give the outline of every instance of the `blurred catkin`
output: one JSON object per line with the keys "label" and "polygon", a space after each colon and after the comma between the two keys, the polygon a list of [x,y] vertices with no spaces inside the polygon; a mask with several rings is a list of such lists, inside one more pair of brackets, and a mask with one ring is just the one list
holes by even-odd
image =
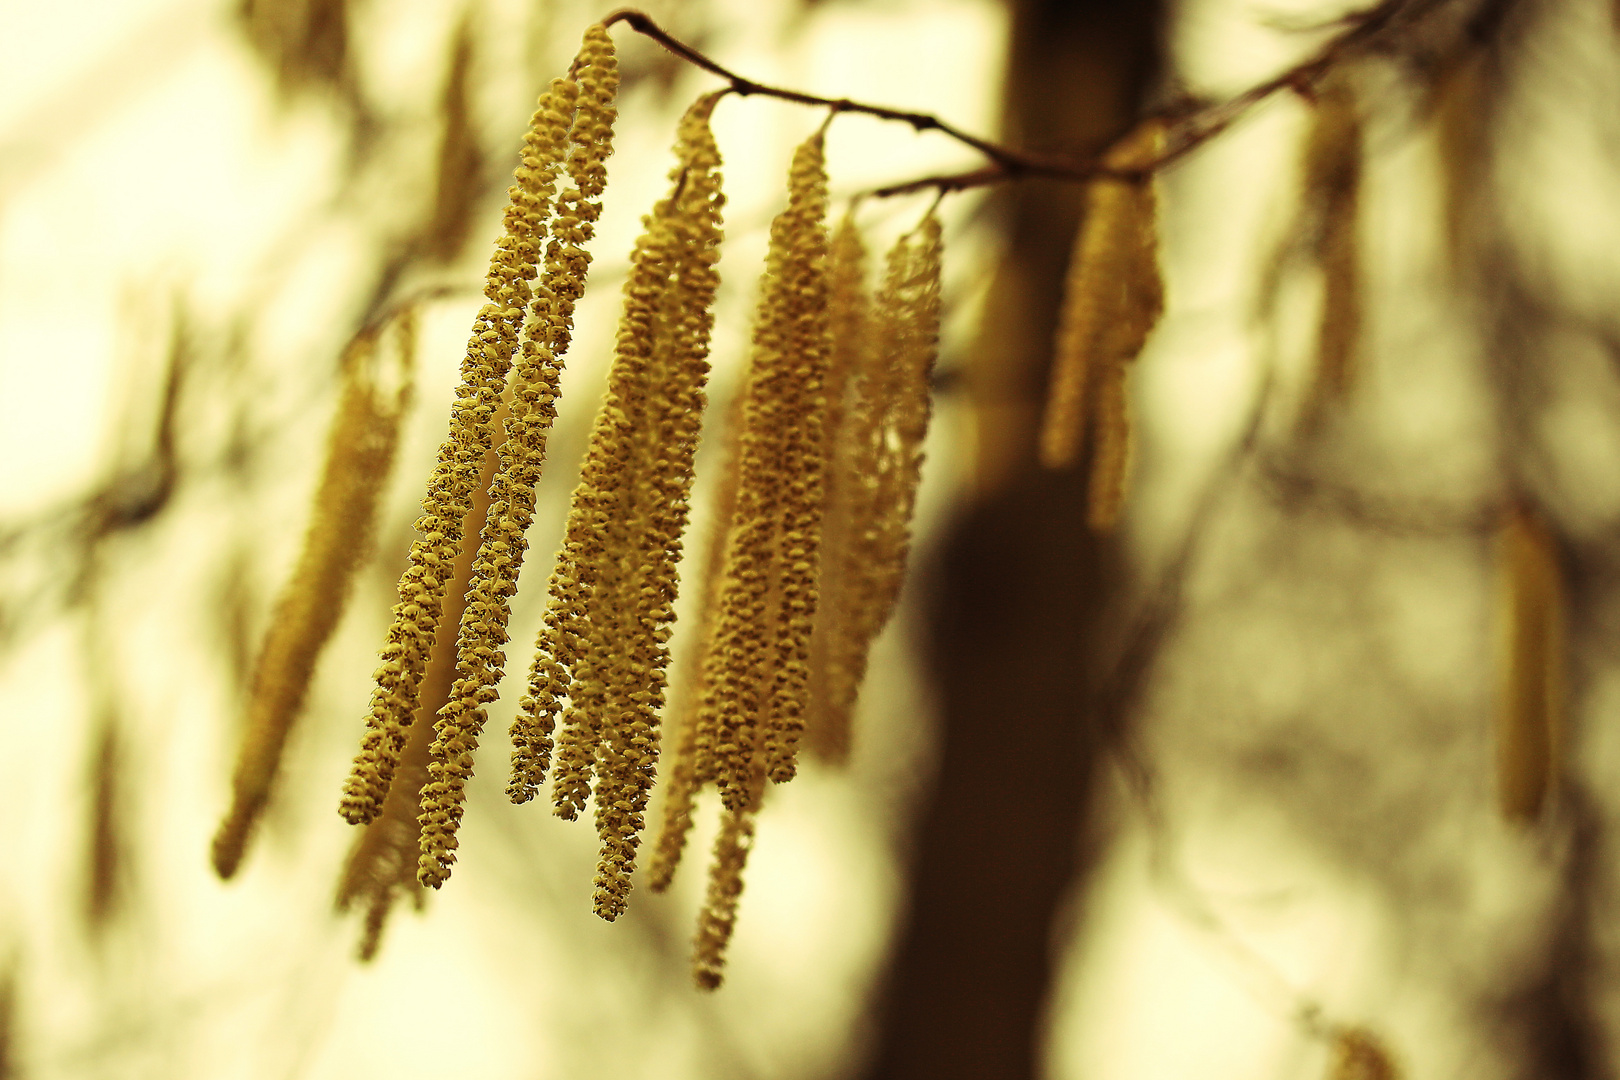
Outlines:
{"label": "blurred catkin", "polygon": [[820,759],[837,765],[846,762],[849,750],[850,678],[849,657],[858,634],[855,612],[851,610],[854,576],[848,571],[860,562],[859,547],[865,532],[857,510],[871,501],[867,493],[876,475],[863,467],[864,458],[877,456],[872,416],[876,405],[866,384],[872,380],[871,303],[867,287],[867,252],[851,207],[832,236],[829,252],[829,360],[824,397],[824,511],[818,610],[811,643],[810,692],[805,735],[808,748]]}
{"label": "blurred catkin", "polygon": [[1358,239],[1362,161],[1362,132],[1359,106],[1350,81],[1340,78],[1328,81],[1317,93],[1303,164],[1303,199],[1323,284],[1315,376],[1310,408],[1318,409],[1346,394],[1354,378],[1356,355],[1361,334],[1361,269]]}
{"label": "blurred catkin", "polygon": [[1398,1080],[1400,1072],[1388,1050],[1377,1036],[1363,1028],[1350,1028],[1339,1032],[1334,1038],[1333,1055],[1329,1076],[1331,1080]]}
{"label": "blurred catkin", "polygon": [[348,0],[239,0],[235,14],[250,43],[274,73],[279,92],[284,96],[307,89],[347,90],[352,82]]}
{"label": "blurred catkin", "polygon": [[526,802],[543,778],[550,729],[563,712],[554,802],[560,816],[575,818],[594,790],[597,829],[602,843],[594,909],[610,920],[623,912],[655,768],[679,555],[688,514],[693,462],[704,405],[721,220],[720,159],[708,122],[720,92],[698,99],[678,126],[672,194],[654,207],[634,248],[606,395],[595,422],[552,581],[552,597],[539,638],[529,691],[513,727],[514,769],[509,795]]}
{"label": "blurred catkin", "polygon": [[1565,654],[1564,591],[1556,541],[1544,518],[1522,502],[1508,511],[1498,539],[1502,595],[1502,650],[1498,736],[1498,796],[1501,813],[1509,821],[1532,821],[1539,816],[1558,776],[1563,704]]}
{"label": "blurred catkin", "polygon": [[[1089,422],[1093,440],[1091,524],[1095,530],[1112,527],[1123,491],[1129,436],[1127,413],[1116,406],[1118,392],[1107,390],[1116,400],[1097,402],[1104,384],[1116,383],[1123,393],[1126,365],[1137,357],[1162,312],[1164,299],[1157,253],[1157,199],[1151,174],[1101,177],[1089,183],[1084,217],[1076,237],[1067,277],[1040,445],[1042,463],[1050,468],[1067,468],[1079,463]],[[1164,124],[1156,119],[1143,122],[1109,152],[1104,164],[1124,174],[1148,168],[1162,151]]]}
{"label": "blurred catkin", "polygon": [[[438,718],[428,782],[422,791],[420,881],[426,887],[440,887],[453,866],[466,784],[472,773],[473,753],[504,670],[510,597],[515,594],[549,431],[554,417],[562,359],[570,342],[573,309],[584,288],[590,257],[583,247],[592,237],[606,180],[605,161],[611,151],[618,73],[612,40],[598,23],[587,30],[577,63],[578,107],[567,135],[571,149],[565,166],[572,185],[559,194],[544,271],[512,379],[510,414],[500,452],[500,466],[490,487],[490,508],[481,536],[457,646],[457,680]],[[548,119],[547,139],[554,157],[561,126]],[[544,203],[537,199],[525,209],[538,223]],[[514,209],[524,193],[521,186],[513,188]],[[486,450],[492,443],[492,431],[478,444]],[[521,322],[521,308],[511,322]]]}
{"label": "blurred catkin", "polygon": [[834,241],[833,370],[838,376],[848,364],[849,375],[840,379],[839,405],[828,410],[839,422],[828,430],[827,526],[822,564],[823,605],[818,615],[813,648],[810,739],[833,761],[848,754],[850,720],[873,642],[893,613],[903,582],[930,411],[929,383],[939,347],[941,229],[932,210],[914,233],[901,237],[889,253],[883,285],[869,313],[863,295],[851,295],[858,249],[842,227]]}
{"label": "blurred catkin", "polygon": [[[826,189],[822,132],[817,133],[796,149],[789,175],[788,207],[773,221],[737,446],[738,496],[720,592],[714,643],[705,663],[703,703],[699,715],[699,761],[711,754],[724,803],[732,811],[747,807],[756,756],[762,754],[773,780],[791,779],[806,699],[810,635],[816,606],[816,565],[819,554],[822,464],[822,385],[828,359]],[[712,732],[712,745],[703,745],[704,731]]]}
{"label": "blurred catkin", "polygon": [[414,366],[414,317],[408,310],[398,321],[397,372],[388,378],[381,369],[377,330],[366,330],[351,343],[343,357],[343,388],[329,434],[326,458],[299,560],[278,601],[256,667],[247,708],[247,722],[232,781],[232,800],[213,840],[212,859],[217,874],[228,880],[237,871],[253,828],[271,797],[284,746],[302,707],[318,659],[342,615],[354,573],[371,552],[378,502],[392,467],[401,420],[409,402]]}
{"label": "blurred catkin", "polygon": [[484,155],[471,107],[471,87],[474,62],[472,18],[469,12],[462,17],[452,38],[447,72],[440,107],[444,125],[439,145],[433,210],[419,239],[424,256],[440,261],[452,261],[462,250],[470,234],[483,185]]}

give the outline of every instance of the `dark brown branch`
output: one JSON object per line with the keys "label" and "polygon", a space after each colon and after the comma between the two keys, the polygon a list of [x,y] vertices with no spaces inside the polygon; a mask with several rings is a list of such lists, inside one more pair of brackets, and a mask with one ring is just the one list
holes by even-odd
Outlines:
{"label": "dark brown branch", "polygon": [[930,114],[905,111],[841,98],[833,99],[760,83],[736,74],[667,32],[643,12],[628,7],[617,10],[602,20],[605,27],[622,21],[684,60],[727,81],[732,91],[740,95],[760,95],[790,102],[906,123],[919,132],[936,130],[983,154],[993,164],[964,172],[929,176],[869,192],[879,198],[933,189],[943,194],[1006,181],[1042,177],[1082,183],[1105,175],[1134,180],[1166,168],[1233,125],[1257,105],[1286,89],[1313,99],[1316,87],[1336,65],[1351,57],[1377,50],[1393,32],[1405,29],[1447,4],[1448,0],[1382,0],[1342,20],[1346,28],[1327,41],[1307,59],[1225,101],[1182,110],[1169,125],[1164,152],[1140,170],[1122,171],[1101,164],[1108,148],[1084,157],[1030,154],[971,135]]}

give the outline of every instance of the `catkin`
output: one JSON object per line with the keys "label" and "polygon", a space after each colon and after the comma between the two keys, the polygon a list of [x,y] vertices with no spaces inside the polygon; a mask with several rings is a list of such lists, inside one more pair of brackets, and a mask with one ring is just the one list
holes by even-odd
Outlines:
{"label": "catkin", "polygon": [[673,193],[655,206],[634,249],[606,397],[597,416],[553,577],[552,597],[540,635],[529,690],[513,727],[514,767],[509,796],[526,801],[543,777],[545,744],[556,715],[562,713],[553,801],[560,816],[575,818],[593,793],[601,847],[594,910],[610,921],[623,912],[655,768],[679,558],[688,515],[693,463],[704,404],[721,220],[720,159],[708,122],[720,92],[700,98],[684,116],[677,135]]}
{"label": "catkin", "polygon": [[837,347],[853,350],[855,368],[846,384],[841,427],[831,438],[833,457],[829,460],[828,554],[823,561],[824,590],[831,599],[817,623],[818,666],[812,703],[819,735],[838,755],[847,754],[850,716],[866,670],[870,646],[893,614],[903,582],[910,541],[910,530],[930,413],[929,383],[939,347],[941,230],[932,210],[915,233],[900,238],[888,255],[885,278],[870,318],[871,335],[861,323],[835,329],[835,342],[855,332],[861,340]]}
{"label": "catkin", "polygon": [[610,154],[618,75],[612,40],[600,23],[588,29],[577,63],[578,106],[568,135],[567,175],[574,185],[559,194],[545,266],[512,380],[511,412],[469,591],[457,648],[457,679],[447,703],[439,712],[428,778],[421,797],[421,853],[417,877],[423,886],[439,888],[455,863],[456,838],[478,738],[504,672],[506,628],[524,550],[557,394],[563,355],[568,347],[574,304],[582,293],[590,257],[583,247],[593,235],[605,182],[605,158]]}
{"label": "catkin", "polygon": [[816,604],[816,565],[820,536],[822,386],[828,354],[825,211],[827,198],[822,134],[818,132],[796,150],[790,172],[788,208],[773,221],[738,442],[738,495],[720,594],[715,643],[704,668],[704,698],[697,722],[714,733],[713,756],[724,805],[733,810],[744,809],[756,753],[763,753],[773,780],[791,779],[803,719],[810,635]]}
{"label": "catkin", "polygon": [[716,840],[705,902],[700,915],[693,948],[693,974],[696,985],[701,989],[713,991],[723,983],[726,952],[735,926],[738,904],[743,888],[743,873],[755,836],[756,812],[752,807],[742,810],[725,809],[722,813],[720,832]]}
{"label": "catkin", "polygon": [[1323,280],[1322,307],[1318,331],[1316,376],[1312,396],[1318,407],[1345,394],[1354,378],[1355,356],[1361,334],[1361,272],[1358,239],[1362,149],[1361,121],[1355,96],[1346,80],[1329,81],[1319,92],[1304,157],[1304,183],[1306,206],[1315,219],[1315,249]]}
{"label": "catkin", "polygon": [[[1041,462],[1049,468],[1068,468],[1078,463],[1089,420],[1098,429],[1093,442],[1123,447],[1128,440],[1123,409],[1101,415],[1095,402],[1100,383],[1125,377],[1121,368],[1137,357],[1163,309],[1163,287],[1157,260],[1157,201],[1151,174],[1132,178],[1102,177],[1089,183],[1086,210],[1071,256],[1040,443]],[[1104,163],[1113,171],[1147,170],[1161,151],[1163,121],[1151,120],[1140,125],[1108,153]],[[1125,483],[1123,471],[1100,477],[1093,466],[1093,500],[1106,500]],[[1122,470],[1127,457],[1121,452],[1108,458],[1113,469]],[[1113,520],[1093,502],[1092,520]]]}
{"label": "catkin", "polygon": [[231,803],[213,839],[212,865],[223,880],[235,875],[253,829],[268,802],[276,780],[285,743],[301,710],[318,659],[341,617],[354,574],[369,553],[374,532],[378,500],[392,466],[400,422],[409,401],[414,354],[413,315],[408,311],[400,321],[399,374],[390,388],[380,382],[376,331],[363,332],[347,348],[342,364],[343,386],[328,438],[326,458],[299,560],[279,599],[257,662],[247,709],[246,731],[233,774]]}
{"label": "catkin", "polygon": [[[484,294],[488,301],[475,319],[451,416],[449,433],[441,446],[416,525],[421,535],[411,544],[410,563],[399,584],[400,597],[381,657],[362,746],[344,789],[339,812],[354,825],[371,821],[380,812],[417,706],[421,679],[440,621],[446,576],[460,549],[463,530],[484,453],[494,444],[494,415],[505,384],[537,268],[541,238],[551,190],[562,159],[570,116],[580,89],[573,79],[558,79],[541,98],[527,132],[500,238],[485,280]],[[587,32],[587,52],[595,32],[605,38],[599,26]]]}
{"label": "catkin", "polygon": [[1564,596],[1556,542],[1545,521],[1530,507],[1521,504],[1508,511],[1499,539],[1504,612],[1498,738],[1498,797],[1501,814],[1509,821],[1532,821],[1538,817],[1557,778],[1563,706],[1564,642]]}
{"label": "catkin", "polygon": [[871,396],[860,392],[869,373],[871,305],[866,286],[867,253],[851,208],[833,235],[829,251],[829,357],[823,439],[826,462],[820,588],[817,616],[811,643],[809,704],[806,719],[806,744],[817,757],[833,765],[846,762],[849,750],[849,717],[854,695],[850,691],[850,658],[859,635],[851,602],[855,577],[861,573],[859,550],[864,528],[855,509],[871,500],[861,497],[876,476],[861,467],[867,449],[876,449]]}
{"label": "catkin", "polygon": [[663,822],[647,875],[648,888],[657,893],[667,890],[680,861],[692,823],[697,791],[715,778],[712,752],[714,731],[701,729],[698,722],[706,657],[714,645],[720,587],[723,579],[725,543],[734,514],[737,487],[736,440],[744,394],[733,395],[725,420],[719,480],[713,502],[713,519],[706,547],[701,594],[691,636],[692,644],[681,655],[675,693],[664,721],[664,730],[678,733],[664,789]]}

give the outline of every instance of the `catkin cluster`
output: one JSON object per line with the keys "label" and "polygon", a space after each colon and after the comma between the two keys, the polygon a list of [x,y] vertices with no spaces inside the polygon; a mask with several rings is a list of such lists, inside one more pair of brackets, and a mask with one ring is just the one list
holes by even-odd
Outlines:
{"label": "catkin cluster", "polygon": [[[876,304],[866,296],[864,252],[852,219],[844,224],[829,259],[824,127],[794,152],[786,208],[773,224],[745,385],[734,400],[700,624],[688,660],[672,788],[651,878],[655,890],[667,886],[685,841],[697,790],[714,782],[725,808],[693,959],[699,985],[718,986],[766,782],[792,779],[808,715],[819,708],[818,739],[848,745],[847,721],[871,641],[889,617],[900,589],[929,413],[928,385],[938,338],[940,229],[933,212],[894,248]],[[577,301],[582,295],[613,125],[617,69],[605,26],[592,26],[568,77],[554,81],[535,111],[463,368],[449,432],[435,465],[377,677],[365,736],[340,807],[345,818],[369,825],[351,856],[338,901],[366,911],[362,955],[374,953],[387,913],[402,891],[441,885],[452,871],[472,758],[504,670],[507,630]],[[671,192],[648,213],[631,258],[612,364],[564,531],[526,691],[512,726],[511,800],[530,801],[553,769],[553,808],[570,820],[592,805],[601,848],[593,899],[597,914],[612,921],[625,910],[659,753],[678,579],[706,392],[724,198],[710,117],[726,89],[699,98],[677,129]],[[823,578],[838,596],[829,626],[817,620]]]}
{"label": "catkin cluster", "polygon": [[[829,246],[824,230],[825,178],[820,134],[798,148],[790,176],[789,206],[773,225],[747,381],[734,404],[726,477],[722,480],[697,644],[674,721],[680,732],[651,879],[655,891],[667,887],[684,848],[697,790],[713,781],[722,795],[721,822],[694,947],[694,980],[706,990],[719,986],[766,781],[792,779],[799,736],[816,709],[835,655],[851,705],[867,646],[886,620],[899,590],[929,408],[929,375],[938,349],[940,232],[934,214],[895,246],[876,306],[866,297],[864,248],[853,220],[847,217]],[[819,603],[824,587],[835,600],[832,608]]]}
{"label": "catkin cluster", "polygon": [[607,392],[595,422],[551,582],[551,599],[538,640],[528,691],[512,728],[513,768],[509,796],[518,803],[532,798],[547,769],[556,723],[561,720],[553,795],[558,815],[574,819],[594,794],[601,849],[594,908],[605,919],[623,912],[656,762],[674,602],[707,376],[721,219],[720,158],[708,123],[720,92],[695,102],[679,126],[672,191],[647,217],[632,256]]}
{"label": "catkin cluster", "polygon": [[456,682],[447,703],[439,712],[428,782],[422,792],[420,883],[438,888],[455,862],[456,838],[477,743],[504,669],[510,601],[520,572],[549,430],[553,421],[562,359],[570,342],[573,309],[584,288],[590,258],[583,246],[592,237],[605,184],[605,160],[610,152],[618,74],[611,38],[599,24],[587,32],[577,65],[579,88],[577,110],[567,136],[571,148],[565,168],[571,185],[558,196],[545,263],[511,381],[509,416],[498,470],[490,487],[490,502],[459,633]]}
{"label": "catkin cluster", "polygon": [[1068,272],[1040,446],[1041,462],[1051,469],[1077,465],[1089,429],[1091,455],[1089,521],[1093,529],[1105,531],[1113,526],[1122,507],[1128,466],[1130,431],[1127,392],[1127,367],[1139,354],[1163,310],[1163,287],[1157,257],[1157,198],[1149,168],[1162,151],[1163,122],[1155,119],[1141,125],[1109,151],[1104,163],[1117,173],[1140,172],[1137,177],[1105,176],[1091,181]]}
{"label": "catkin cluster", "polygon": [[355,572],[370,552],[378,501],[392,467],[401,420],[410,400],[415,351],[414,315],[407,311],[398,322],[397,374],[383,378],[376,330],[365,331],[350,344],[343,358],[343,389],[329,434],[326,459],[299,560],[280,597],[257,662],[247,709],[246,732],[233,775],[231,804],[216,833],[212,847],[212,862],[219,877],[229,879],[236,873],[253,829],[269,800],[287,738],[301,710],[318,657],[340,620]]}
{"label": "catkin cluster", "polygon": [[[340,810],[354,824],[369,822],[381,813],[420,700],[423,675],[440,629],[446,585],[461,546],[485,456],[495,443],[497,416],[516,359],[505,442],[457,639],[456,683],[440,715],[429,779],[422,792],[420,876],[424,884],[439,885],[449,872],[473,748],[502,667],[508,602],[516,581],[547,431],[554,413],[556,382],[574,301],[580,295],[588,259],[583,250],[597,216],[610,144],[618,76],[612,43],[603,25],[590,27],[569,77],[556,80],[542,96],[526,135],[500,237],[485,282],[486,303],[475,320],[451,418],[428,488],[386,644],[360,753],[345,788]],[[557,177],[565,170],[572,184],[558,196],[543,280],[534,289]]]}

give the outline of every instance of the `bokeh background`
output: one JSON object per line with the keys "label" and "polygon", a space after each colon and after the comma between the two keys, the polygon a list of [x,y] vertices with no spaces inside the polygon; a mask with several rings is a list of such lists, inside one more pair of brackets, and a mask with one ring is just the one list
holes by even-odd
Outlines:
{"label": "bokeh background", "polygon": [[[686,964],[712,822],[666,897],[638,890],[617,925],[590,915],[591,830],[504,801],[503,707],[494,709],[452,882],[391,919],[374,962],[356,961],[357,924],[332,904],[353,831],[334,814],[422,484],[439,439],[518,142],[537,93],[611,5],[580,0],[95,0],[60,6],[0,0],[0,853],[0,1077],[844,1077],[1294,1077],[1332,1070],[1336,1031],[1364,1029],[1410,1077],[1610,1077],[1620,1064],[1617,882],[1620,530],[1620,36],[1609,0],[1393,0],[1395,29],[1344,66],[1364,110],[1362,329],[1354,390],[1325,420],[1305,425],[1322,304],[1298,162],[1312,106],[1284,92],[1164,173],[1160,187],[1169,308],[1132,377],[1137,440],[1130,509],[1113,537],[1086,532],[1083,475],[1042,472],[1032,451],[1064,268],[1082,201],[1073,185],[1029,183],[946,198],[946,326],[905,609],[878,644],[847,769],[810,765],[764,809],[724,989],[695,991]],[[746,76],[921,111],[1022,146],[1091,154],[1147,110],[1227,97],[1311,54],[1351,9],[1313,2],[1040,0],[647,0],[663,25]],[[320,668],[267,819],[238,879],[221,884],[208,867],[254,657],[306,524],[347,340],[401,304],[420,312],[417,389],[375,547]],[[513,670],[541,617],[544,579],[603,379],[630,242],[665,181],[675,117],[715,81],[619,28],[625,83],[603,217],[514,620]],[[1534,821],[1506,821],[1495,799],[1501,512],[1529,504],[1549,525],[1567,592],[1564,714],[1552,796]],[[716,416],[736,384],[770,218],[781,207],[788,156],[822,114],[771,100],[727,98],[715,116],[729,202],[714,353]],[[834,196],[979,163],[949,139],[850,115],[828,137]],[[927,194],[863,204],[875,250],[917,221]]]}

